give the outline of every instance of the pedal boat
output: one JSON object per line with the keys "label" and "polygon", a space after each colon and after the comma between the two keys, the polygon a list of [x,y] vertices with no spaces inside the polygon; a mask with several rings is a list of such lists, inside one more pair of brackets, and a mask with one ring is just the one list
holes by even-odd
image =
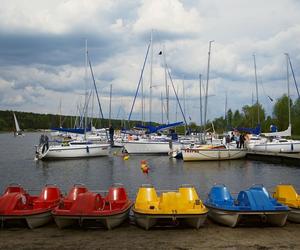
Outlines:
{"label": "pedal boat", "polygon": [[107,196],[103,197],[98,193],[89,191],[83,184],[77,184],[71,188],[68,194],[57,208],[53,210],[52,214],[56,223],[59,228],[64,228],[72,225],[76,225],[82,226],[84,222],[98,222],[103,225],[108,229],[111,229],[121,224],[124,220],[128,218],[132,202],[128,198],[125,188],[122,186],[116,185],[109,188]]}
{"label": "pedal boat", "polygon": [[293,222],[300,223],[300,195],[298,195],[295,189],[292,185],[278,185],[273,196],[277,201],[289,207],[291,210],[288,216],[288,220]]}
{"label": "pedal boat", "polygon": [[227,187],[223,185],[215,185],[210,191],[207,199],[204,203],[209,210],[209,218],[218,223],[231,227],[236,227],[242,219],[246,222],[253,217],[259,218],[261,222],[277,226],[284,226],[286,222],[287,217],[290,210],[287,206],[283,205],[272,198],[264,187],[260,185],[256,185],[244,191],[240,191],[236,199],[232,197]]}
{"label": "pedal boat", "polygon": [[61,193],[58,187],[54,185],[46,185],[41,192],[39,196],[33,196],[31,195],[19,185],[11,185],[6,188],[4,194],[0,198],[0,220],[3,227],[5,222],[18,221],[26,221],[28,227],[32,229],[46,224],[52,220],[51,212],[59,203],[61,199]]}
{"label": "pedal boat", "polygon": [[143,185],[139,189],[133,211],[136,223],[140,226],[147,230],[162,221],[182,222],[197,229],[204,224],[208,211],[199,198],[195,189],[193,186],[187,185],[180,187],[176,193],[176,191],[168,192],[164,192],[158,197],[154,187],[150,185]]}

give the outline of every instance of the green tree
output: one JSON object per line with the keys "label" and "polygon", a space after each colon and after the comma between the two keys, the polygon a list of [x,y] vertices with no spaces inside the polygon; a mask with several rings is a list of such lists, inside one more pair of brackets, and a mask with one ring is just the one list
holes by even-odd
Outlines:
{"label": "green tree", "polygon": [[[276,124],[279,130],[286,130],[289,124],[288,109],[288,98],[286,94],[283,95],[283,96],[278,99],[277,100],[274,106],[273,113]],[[292,105],[292,101],[290,101],[291,103]]]}
{"label": "green tree", "polygon": [[291,110],[292,116],[292,132],[293,134],[300,135],[300,99],[298,98],[293,105]]}

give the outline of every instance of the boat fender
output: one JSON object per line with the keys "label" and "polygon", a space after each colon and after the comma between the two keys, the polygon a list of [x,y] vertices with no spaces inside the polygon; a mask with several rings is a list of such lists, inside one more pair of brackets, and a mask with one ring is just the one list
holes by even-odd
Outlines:
{"label": "boat fender", "polygon": [[262,214],[261,217],[261,221],[262,223],[266,223],[267,221],[267,216],[264,214]]}
{"label": "boat fender", "polygon": [[90,147],[86,146],[86,152],[89,153],[89,148]]}
{"label": "boat fender", "polygon": [[295,150],[294,149],[293,143],[291,143],[291,151]]}

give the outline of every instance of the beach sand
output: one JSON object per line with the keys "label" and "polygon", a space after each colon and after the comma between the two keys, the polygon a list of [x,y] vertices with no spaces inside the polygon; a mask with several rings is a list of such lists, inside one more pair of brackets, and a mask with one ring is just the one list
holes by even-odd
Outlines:
{"label": "beach sand", "polygon": [[188,249],[258,249],[262,250],[267,249],[300,249],[300,224],[288,223],[283,227],[255,226],[251,225],[234,228],[230,228],[215,224],[207,220],[204,226],[198,230],[185,227],[160,227],[151,229],[147,231],[129,223],[125,223],[119,227],[109,231],[102,228],[83,228],[75,227],[61,230],[53,223],[43,227],[32,230],[25,227],[12,227],[0,229],[0,249],[106,249],[175,249],[179,250]]}

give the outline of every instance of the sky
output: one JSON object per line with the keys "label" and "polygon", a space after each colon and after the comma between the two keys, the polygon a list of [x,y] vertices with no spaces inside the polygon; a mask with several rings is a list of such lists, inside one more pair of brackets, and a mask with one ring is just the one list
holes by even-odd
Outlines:
{"label": "sky", "polygon": [[[77,115],[84,103],[86,90],[93,90],[93,84],[90,72],[85,66],[85,41],[87,40],[89,57],[92,64],[101,103],[105,118],[109,116],[109,106],[110,86],[112,86],[112,118],[121,119],[128,119],[141,73],[152,29],[153,39],[152,82],[152,111],[151,120],[159,122],[166,122],[166,112],[162,113],[161,96],[163,100],[163,109],[166,110],[165,70],[164,57],[167,63],[169,71],[188,121],[200,122],[199,76],[201,73],[202,85],[206,87],[209,41],[212,41],[208,89],[208,101],[207,118],[212,119],[224,115],[226,94],[228,108],[241,110],[244,105],[251,105],[256,100],[255,80],[253,54],[256,59],[259,101],[264,107],[268,115],[272,115],[272,108],[276,99],[287,93],[287,75],[285,53],[289,53],[297,81],[300,82],[300,1],[294,0],[124,0],[28,0],[2,0],[0,11],[0,109],[42,113],[60,113],[68,115]],[[150,54],[143,75],[143,86],[146,120],[149,120]],[[168,79],[170,102],[170,122],[182,120],[170,79]],[[132,119],[142,119],[142,96],[140,88],[133,110]],[[89,113],[94,116],[99,116],[99,109],[95,96],[91,95],[89,103]],[[290,82],[291,97],[296,100],[297,94],[292,76]],[[273,103],[268,99],[268,95],[273,98]],[[158,54],[163,50],[163,55]]]}

